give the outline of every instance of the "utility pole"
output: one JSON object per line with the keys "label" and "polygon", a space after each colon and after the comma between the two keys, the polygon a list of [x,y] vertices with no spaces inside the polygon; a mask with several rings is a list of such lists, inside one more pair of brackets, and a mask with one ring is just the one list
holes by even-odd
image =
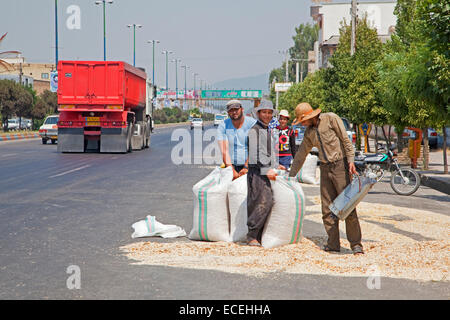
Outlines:
{"label": "utility pole", "polygon": [[303,62],[308,61],[308,59],[291,59],[291,60],[296,62],[296,83],[298,83],[299,81],[299,63],[300,61],[300,66],[301,70],[300,75],[300,82],[304,82],[303,81]]}
{"label": "utility pole", "polygon": [[350,53],[352,56],[355,52],[356,48],[356,32],[357,12],[357,2],[356,0],[352,0],[351,3],[351,44]]}

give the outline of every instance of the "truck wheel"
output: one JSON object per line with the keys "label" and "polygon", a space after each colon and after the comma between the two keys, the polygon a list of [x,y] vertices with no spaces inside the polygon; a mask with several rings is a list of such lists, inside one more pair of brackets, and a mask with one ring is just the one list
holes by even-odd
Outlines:
{"label": "truck wheel", "polygon": [[51,143],[54,144],[56,143],[56,140],[55,139],[51,139]]}
{"label": "truck wheel", "polygon": [[42,144],[47,144],[47,139],[43,138],[42,139]]}

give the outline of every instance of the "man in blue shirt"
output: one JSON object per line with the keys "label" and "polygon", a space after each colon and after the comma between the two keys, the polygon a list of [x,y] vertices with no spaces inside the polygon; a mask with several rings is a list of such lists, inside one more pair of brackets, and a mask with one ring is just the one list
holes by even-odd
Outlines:
{"label": "man in blue shirt", "polygon": [[227,119],[218,126],[217,133],[217,139],[222,155],[223,162],[226,167],[233,166],[233,179],[245,174],[248,172],[248,132],[252,126],[256,123],[255,119],[244,115],[244,111],[241,102],[238,100],[231,100],[226,105],[229,118]]}

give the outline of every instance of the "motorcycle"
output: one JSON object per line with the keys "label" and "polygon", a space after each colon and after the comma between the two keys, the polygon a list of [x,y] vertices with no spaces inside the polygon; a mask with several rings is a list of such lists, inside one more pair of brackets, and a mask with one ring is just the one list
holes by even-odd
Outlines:
{"label": "motorcycle", "polygon": [[378,144],[377,149],[386,151],[386,153],[379,153],[367,155],[361,154],[355,156],[355,164],[357,171],[360,175],[375,179],[379,181],[384,177],[386,170],[391,172],[390,184],[392,188],[397,194],[407,196],[411,195],[417,191],[421,183],[419,174],[412,169],[408,168],[400,167],[393,151],[395,149],[395,145],[393,145],[389,148],[385,148],[380,144]]}

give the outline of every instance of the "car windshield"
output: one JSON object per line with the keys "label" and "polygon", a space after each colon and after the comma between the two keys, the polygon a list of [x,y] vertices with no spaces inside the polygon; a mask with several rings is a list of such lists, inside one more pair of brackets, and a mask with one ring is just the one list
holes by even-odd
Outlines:
{"label": "car windshield", "polygon": [[215,115],[215,119],[218,120],[224,120],[225,116],[223,115]]}
{"label": "car windshield", "polygon": [[18,120],[16,119],[9,119],[8,122],[11,123],[18,123]]}
{"label": "car windshield", "polygon": [[57,124],[58,120],[58,117],[50,117],[46,119],[45,124]]}
{"label": "car windshield", "polygon": [[195,118],[191,121],[196,122],[200,122],[203,120],[200,118]]}

